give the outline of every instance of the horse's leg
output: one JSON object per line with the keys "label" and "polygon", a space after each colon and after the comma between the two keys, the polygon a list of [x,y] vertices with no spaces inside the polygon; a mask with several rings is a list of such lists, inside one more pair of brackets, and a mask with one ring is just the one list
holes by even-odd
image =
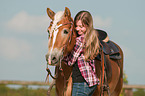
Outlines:
{"label": "horse's leg", "polygon": [[56,87],[56,92],[57,94],[55,95],[60,96],[65,96],[63,95],[64,91],[64,82],[65,84],[64,80],[65,82],[64,78],[61,73],[63,73],[59,70],[57,79],[56,80],[56,85],[55,89]]}
{"label": "horse's leg", "polygon": [[47,96],[50,96],[50,93],[52,89],[55,84],[55,80],[53,78],[53,81],[51,83],[49,88],[47,92]]}
{"label": "horse's leg", "polygon": [[64,93],[64,96],[71,96],[72,94],[72,77],[70,76],[68,80],[68,82],[66,86],[66,89]]}
{"label": "horse's leg", "polygon": [[92,96],[100,96],[100,91],[101,93],[100,89],[100,85],[97,85],[97,87]]}

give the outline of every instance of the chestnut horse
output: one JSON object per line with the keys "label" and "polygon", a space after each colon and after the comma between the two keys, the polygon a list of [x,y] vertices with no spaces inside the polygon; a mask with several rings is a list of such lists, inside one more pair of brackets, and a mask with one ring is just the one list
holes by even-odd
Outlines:
{"label": "chestnut horse", "polygon": [[[66,6],[65,11],[60,11],[56,13],[54,12],[49,8],[47,8],[47,13],[51,20],[50,25],[48,28],[49,39],[48,44],[48,52],[46,55],[46,60],[49,65],[51,65],[56,66],[55,71],[56,76],[55,77],[55,84],[56,92],[57,96],[71,96],[72,86],[72,79],[71,75],[72,71],[72,67],[69,66],[65,64],[64,63],[62,60],[64,56],[65,56],[72,51],[75,43],[76,34],[73,30],[73,21],[69,8],[68,9]],[[122,88],[123,82],[123,53],[121,49],[117,44],[113,43],[114,44],[118,47],[121,58],[119,59],[110,59],[110,57],[107,53],[105,56],[106,59],[108,63],[105,65],[109,64],[108,65],[110,64],[110,71],[105,71],[107,75],[107,72],[111,74],[106,76],[110,76],[105,79],[106,81],[107,79],[107,84],[109,87],[109,92],[111,96],[119,96],[120,93]],[[97,59],[95,60],[96,70],[97,75],[99,78],[101,82],[102,80],[102,67],[101,62],[103,59],[101,60]],[[94,96],[100,96],[102,92],[104,96],[108,96],[108,93],[105,91],[102,91],[102,86],[100,83],[96,89],[93,95]]]}

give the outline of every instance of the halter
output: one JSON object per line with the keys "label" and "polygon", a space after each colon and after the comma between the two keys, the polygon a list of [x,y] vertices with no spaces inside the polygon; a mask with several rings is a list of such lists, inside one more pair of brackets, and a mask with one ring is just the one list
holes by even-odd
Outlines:
{"label": "halter", "polygon": [[[73,32],[72,33],[73,26],[73,22],[67,22],[69,23],[60,24],[60,25],[55,27],[54,30],[56,30],[61,27],[66,25],[71,24],[71,28],[69,34],[69,35],[67,42],[62,46],[62,48],[63,46],[62,51],[64,55],[64,50],[66,47],[69,42],[70,44],[72,37],[71,39]],[[49,75],[54,79],[56,79],[58,76],[56,71],[56,76],[52,76],[51,73],[50,69],[48,68],[48,64],[47,62],[47,66],[46,70],[48,73],[46,79],[46,81]],[[64,56],[60,57],[60,63],[59,70],[63,71],[61,66],[61,62],[63,58],[63,57]]]}

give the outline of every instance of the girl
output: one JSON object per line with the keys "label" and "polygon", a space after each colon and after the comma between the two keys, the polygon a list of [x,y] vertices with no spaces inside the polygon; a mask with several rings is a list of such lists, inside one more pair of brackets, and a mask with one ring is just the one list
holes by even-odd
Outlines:
{"label": "girl", "polygon": [[99,83],[99,80],[96,74],[94,60],[94,56],[95,58],[99,51],[99,44],[96,30],[93,27],[93,20],[91,14],[87,11],[81,11],[75,16],[74,23],[75,29],[74,29],[77,34],[76,43],[74,47],[74,50],[68,56],[64,58],[64,62],[65,60],[69,66],[73,66],[72,77],[73,85],[72,92],[72,96],[92,96],[92,95],[96,88]]}

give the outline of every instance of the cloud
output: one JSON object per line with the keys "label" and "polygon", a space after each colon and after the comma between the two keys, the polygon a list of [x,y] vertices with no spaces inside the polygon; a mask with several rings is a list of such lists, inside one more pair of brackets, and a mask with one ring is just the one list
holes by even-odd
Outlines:
{"label": "cloud", "polygon": [[95,15],[97,16],[93,16],[93,21],[94,19],[93,24],[94,22],[94,28],[97,28],[95,27],[100,28],[110,28],[112,24],[112,19],[108,17],[108,18],[103,19],[102,17]]}
{"label": "cloud", "polygon": [[39,16],[31,15],[24,11],[21,12],[17,14],[12,18],[5,24],[6,28],[11,29],[9,30],[14,30],[16,32],[26,32],[24,33],[29,32],[34,33],[40,31],[46,30],[48,25],[49,25],[50,20],[48,16],[47,15]]}
{"label": "cloud", "polygon": [[[26,32],[24,33],[28,32],[35,33],[37,32],[41,33],[41,31],[46,31],[47,27],[49,24],[50,20],[48,16],[46,15],[39,16],[31,15],[24,11],[21,11],[12,18],[5,24],[6,28],[8,28],[10,30],[14,30],[16,32]],[[108,17],[109,18],[105,18],[105,19],[97,15],[95,16],[93,16],[94,23],[94,27],[97,28],[109,28],[112,24],[112,19]]]}
{"label": "cloud", "polygon": [[0,47],[1,45],[0,50],[0,55],[1,53],[0,57],[1,56],[7,59],[18,59],[23,57],[28,58],[32,57],[31,52],[31,50],[32,46],[27,42],[22,40],[18,40],[14,38],[10,37],[12,38],[7,38],[1,37],[0,40]]}

